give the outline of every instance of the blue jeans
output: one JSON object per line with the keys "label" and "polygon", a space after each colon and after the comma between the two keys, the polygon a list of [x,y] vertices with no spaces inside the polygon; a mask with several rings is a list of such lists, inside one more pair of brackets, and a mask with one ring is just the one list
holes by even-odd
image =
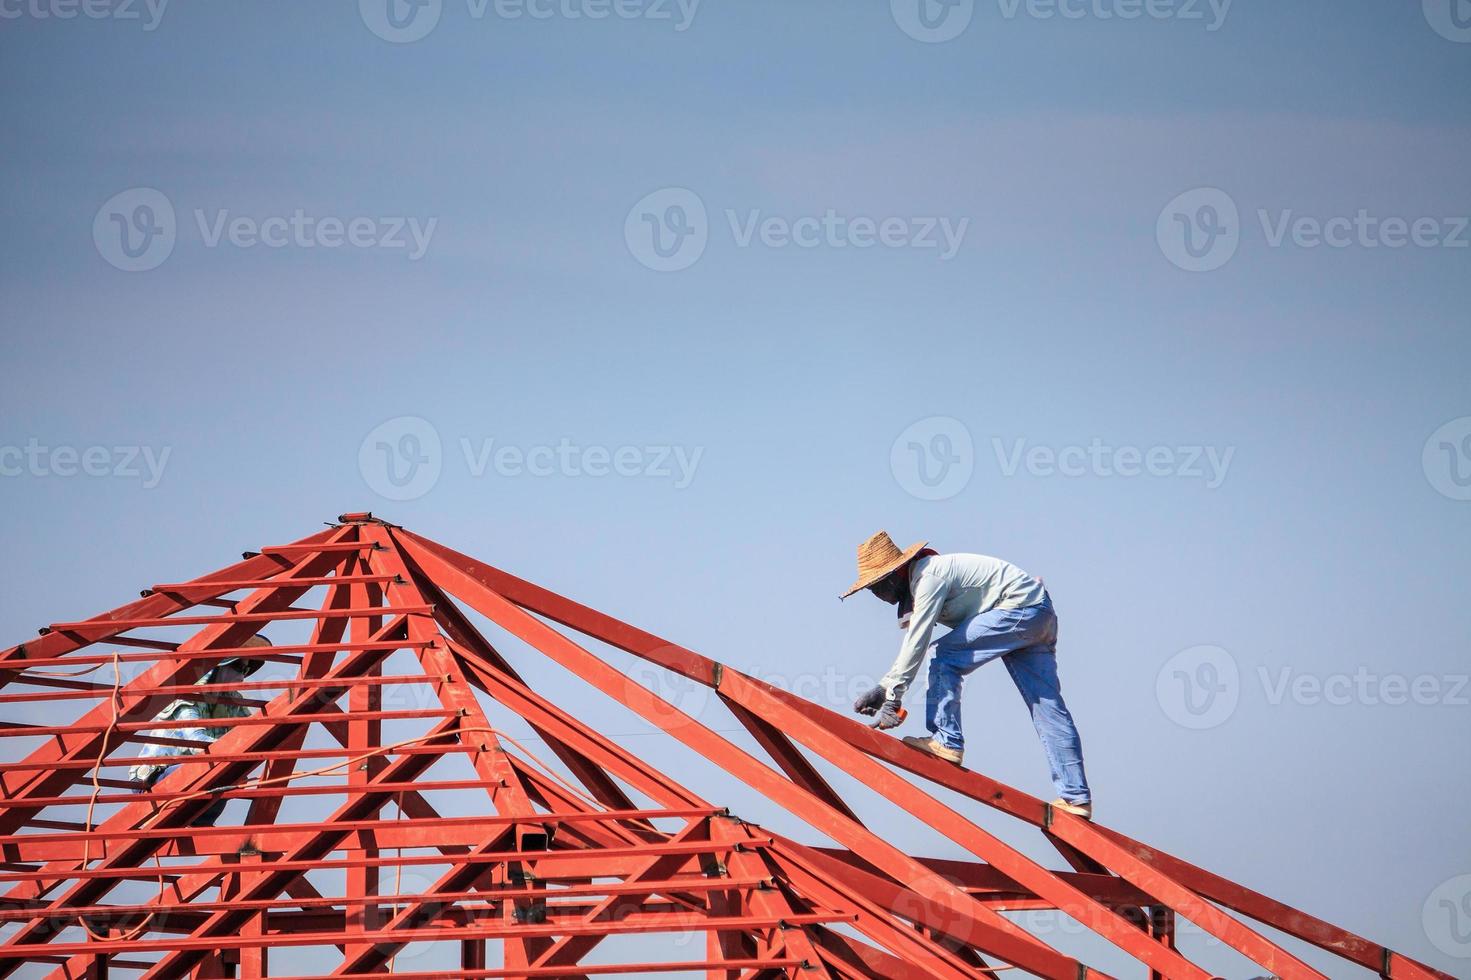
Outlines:
{"label": "blue jeans", "polygon": [[[223,799],[217,799],[197,817],[191,822],[190,826],[201,827],[214,826],[226,807],[227,801]],[[152,787],[178,769],[179,763],[167,766],[144,784],[138,785],[134,790],[138,793],[145,793],[150,791]]]}
{"label": "blue jeans", "polygon": [[957,624],[949,633],[932,643],[927,702],[926,726],[940,744],[957,750],[964,747],[961,720],[961,689],[965,678],[972,670],[1001,657],[1030,712],[1059,796],[1073,804],[1092,801],[1086,778],[1080,737],[1062,695],[1056,660],[1057,618],[1049,599],[1040,604],[1020,609],[992,609]]}

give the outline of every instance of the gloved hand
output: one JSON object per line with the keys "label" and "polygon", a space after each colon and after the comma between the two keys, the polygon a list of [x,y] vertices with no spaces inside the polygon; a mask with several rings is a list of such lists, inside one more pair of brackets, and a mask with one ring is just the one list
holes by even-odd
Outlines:
{"label": "gloved hand", "polygon": [[869,726],[879,730],[891,729],[900,725],[904,720],[900,701],[892,699],[884,702],[882,706],[878,711],[875,719]]}
{"label": "gloved hand", "polygon": [[853,710],[857,713],[867,715],[874,715],[887,698],[887,692],[882,685],[875,687],[855,700]]}

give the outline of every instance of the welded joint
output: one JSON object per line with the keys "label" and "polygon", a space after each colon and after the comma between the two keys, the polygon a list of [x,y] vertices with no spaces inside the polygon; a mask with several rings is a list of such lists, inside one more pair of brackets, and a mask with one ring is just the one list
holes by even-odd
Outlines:
{"label": "welded joint", "polygon": [[1381,976],[1385,978],[1391,978],[1392,963],[1395,953],[1387,947],[1381,947]]}
{"label": "welded joint", "polygon": [[719,662],[712,663],[712,685],[714,689],[718,691],[722,683],[724,670],[723,665]]}

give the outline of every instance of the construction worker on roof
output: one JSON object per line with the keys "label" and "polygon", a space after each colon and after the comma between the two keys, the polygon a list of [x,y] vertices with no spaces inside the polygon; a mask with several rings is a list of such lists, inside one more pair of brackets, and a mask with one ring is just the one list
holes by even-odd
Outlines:
{"label": "construction worker on roof", "polygon": [[[855,701],[854,711],[876,717],[871,727],[890,730],[903,722],[902,700],[928,653],[930,661],[925,723],[930,736],[905,736],[905,744],[958,765],[962,762],[961,691],[965,677],[981,665],[1001,658],[1027,705],[1044,750],[1058,795],[1052,806],[1088,819],[1092,817],[1092,799],[1085,775],[1080,736],[1062,695],[1056,660],[1057,617],[1043,582],[1002,559],[974,554],[939,554],[922,540],[902,552],[883,530],[864,541],[858,548],[858,579],[841,598],[866,589],[885,602],[896,605],[905,635],[898,658],[879,684]],[[936,623],[949,627],[949,632],[933,642],[930,638]]]}
{"label": "construction worker on roof", "polygon": [[[210,696],[210,700],[176,699],[154,716],[153,721],[186,721],[246,717],[251,711],[232,694]],[[262,668],[264,661],[254,658],[236,657],[219,664],[203,675],[197,683],[201,685],[238,683]],[[148,735],[213,743],[230,730],[226,726],[201,726],[185,728],[173,727],[143,731]],[[145,793],[179,766],[179,762],[159,764],[137,764],[130,769],[135,792]],[[142,748],[141,756],[166,758],[199,754],[205,750],[199,747],[149,743]],[[193,822],[193,826],[212,826],[223,812],[227,802],[219,798]],[[242,644],[247,647],[270,647],[270,641],[256,634]]]}

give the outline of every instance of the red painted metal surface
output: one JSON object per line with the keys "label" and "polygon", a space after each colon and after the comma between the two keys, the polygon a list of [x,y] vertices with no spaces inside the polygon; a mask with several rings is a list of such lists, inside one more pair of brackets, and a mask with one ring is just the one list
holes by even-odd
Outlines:
{"label": "red painted metal surface", "polygon": [[[1388,978],[1445,977],[1432,968],[978,774],[934,760],[865,725],[364,513],[351,513],[322,533],[260,550],[195,580],[156,585],[137,601],[84,621],[57,623],[0,655],[0,977],[505,977],[701,974],[711,979],[996,977],[1009,968],[1059,980],[1106,976],[1062,949],[1066,935],[1035,934],[1006,913],[1055,909],[1114,945],[1141,977],[1210,978],[1177,944],[1177,915],[1283,980],[1326,977],[1301,956],[1312,945]],[[814,834],[812,845],[764,829],[709,802],[528,684],[472,622],[477,614],[692,750]],[[851,776],[973,855],[969,861],[904,854],[819,766]],[[721,718],[693,717],[596,655],[580,637],[611,645],[712,692],[700,703]],[[180,733],[196,723],[152,723],[161,706],[180,696],[240,700],[250,715],[211,724],[225,733],[211,745]],[[975,822],[980,807],[1040,831],[1069,867],[1050,869]],[[127,771],[160,746],[198,751],[149,789],[134,785]],[[214,665],[245,653],[267,664],[243,683],[196,683]],[[765,759],[725,738],[733,717]],[[229,805],[214,827],[194,824],[219,799]],[[272,648],[242,646],[264,631]]]}

